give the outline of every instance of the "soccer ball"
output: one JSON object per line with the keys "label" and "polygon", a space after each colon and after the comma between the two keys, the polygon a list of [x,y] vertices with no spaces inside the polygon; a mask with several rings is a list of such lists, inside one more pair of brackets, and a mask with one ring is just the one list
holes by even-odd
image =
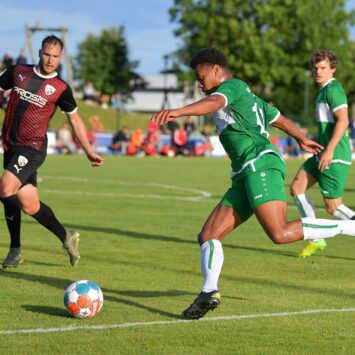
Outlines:
{"label": "soccer ball", "polygon": [[64,304],[67,309],[72,316],[76,318],[89,318],[93,317],[98,314],[102,307],[103,303],[103,294],[99,286],[95,282],[87,280],[79,280],[69,285],[65,291],[64,296]]}

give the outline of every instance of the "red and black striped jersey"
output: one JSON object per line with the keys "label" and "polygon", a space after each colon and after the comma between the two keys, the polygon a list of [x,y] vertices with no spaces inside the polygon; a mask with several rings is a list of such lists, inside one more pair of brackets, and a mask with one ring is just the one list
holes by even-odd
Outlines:
{"label": "red and black striped jersey", "polygon": [[14,145],[21,146],[28,146],[40,151],[42,144],[47,142],[46,134],[49,123],[58,105],[62,111],[68,114],[73,113],[78,109],[71,88],[63,80],[58,77],[56,72],[47,76],[40,74],[35,65],[13,65],[0,74],[0,88],[4,90],[12,89],[7,107],[2,130],[2,136],[5,150]]}

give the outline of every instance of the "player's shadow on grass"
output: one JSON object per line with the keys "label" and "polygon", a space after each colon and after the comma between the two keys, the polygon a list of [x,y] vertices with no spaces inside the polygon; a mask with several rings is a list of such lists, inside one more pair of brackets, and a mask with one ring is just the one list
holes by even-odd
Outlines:
{"label": "player's shadow on grass", "polygon": [[29,312],[38,313],[54,316],[59,317],[57,316],[68,318],[70,317],[69,313],[64,309],[58,307],[54,307],[35,305],[22,305],[22,308]]}
{"label": "player's shadow on grass", "polygon": [[[92,231],[104,233],[117,235],[121,235],[125,237],[147,241],[160,241],[169,243],[173,243],[191,245],[198,246],[197,240],[188,240],[175,237],[137,232],[126,230],[103,227],[85,226],[73,224],[68,224],[67,227],[75,230],[84,231]],[[240,250],[244,250],[256,252],[268,253],[276,255],[291,257],[296,257],[297,253],[285,250],[280,245],[278,250],[274,249],[256,247],[235,245],[229,244],[228,240],[222,244],[224,248],[228,248]],[[353,261],[355,258],[353,257],[344,257],[325,255],[321,257],[336,259]],[[26,221],[26,223],[31,223],[38,224],[34,221]],[[107,261],[106,256],[103,260]],[[266,234],[264,238],[267,238]]]}
{"label": "player's shadow on grass", "polygon": [[[16,280],[21,279],[26,281],[35,282],[39,282],[59,289],[63,292],[70,283],[74,282],[71,280],[58,278],[50,276],[38,275],[27,274],[12,270],[10,271],[6,270],[0,270],[0,277],[4,277],[16,279]],[[120,298],[116,296],[112,296],[111,294],[119,294],[121,293],[124,297],[123,291],[118,292],[117,290],[107,289],[109,288],[103,288],[104,295],[104,299],[112,301],[117,302],[137,308],[142,309],[149,312],[172,318],[180,318],[180,316],[176,314],[164,311],[160,309],[141,304],[138,302],[124,298]],[[41,306],[33,306],[37,308],[31,308],[33,310],[42,311],[42,313],[53,314],[53,312],[56,308],[45,307],[39,308]],[[162,291],[148,291],[147,295],[150,295],[150,297],[162,297]],[[172,291],[165,292],[167,297],[171,297],[175,295]],[[137,297],[133,295],[135,291],[128,291],[126,296]],[[136,291],[141,295],[142,295],[142,291]]]}

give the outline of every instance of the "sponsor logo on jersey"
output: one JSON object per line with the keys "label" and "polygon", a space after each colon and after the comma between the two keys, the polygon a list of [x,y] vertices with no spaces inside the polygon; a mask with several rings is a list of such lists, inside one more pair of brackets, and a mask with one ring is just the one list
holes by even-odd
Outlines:
{"label": "sponsor logo on jersey", "polygon": [[263,196],[264,195],[260,194],[256,196],[255,195],[254,200],[262,198]]}
{"label": "sponsor logo on jersey", "polygon": [[54,87],[48,84],[47,84],[45,88],[45,91],[46,95],[49,95],[47,96],[51,95],[56,91]]}
{"label": "sponsor logo on jersey", "polygon": [[21,99],[25,101],[29,102],[43,108],[47,102],[47,100],[41,96],[30,92],[16,86],[12,89],[14,89],[16,93],[18,93]]}
{"label": "sponsor logo on jersey", "polygon": [[20,74],[17,76],[19,76],[21,83],[25,78],[26,77]]}

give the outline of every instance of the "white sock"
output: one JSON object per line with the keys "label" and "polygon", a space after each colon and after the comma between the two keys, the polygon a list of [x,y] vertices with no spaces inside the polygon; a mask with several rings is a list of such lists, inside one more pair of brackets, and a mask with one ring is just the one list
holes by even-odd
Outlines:
{"label": "white sock", "polygon": [[339,219],[344,220],[349,220],[353,217],[355,216],[355,212],[353,211],[343,204],[340,204],[333,213],[333,216]]}
{"label": "white sock", "polygon": [[214,239],[206,241],[201,247],[201,270],[204,277],[204,281],[203,285],[202,292],[210,292],[218,289],[217,285],[219,277],[222,267],[224,259],[222,244],[219,240]]}
{"label": "white sock", "polygon": [[343,234],[351,236],[355,236],[355,221],[348,220],[344,221],[322,219],[318,219],[306,217],[302,219],[302,223],[304,235],[304,240],[316,240],[334,237],[339,234]]}
{"label": "white sock", "polygon": [[300,194],[293,197],[293,198],[302,217],[309,217],[316,218],[315,208],[310,200],[307,196],[306,194]]}

